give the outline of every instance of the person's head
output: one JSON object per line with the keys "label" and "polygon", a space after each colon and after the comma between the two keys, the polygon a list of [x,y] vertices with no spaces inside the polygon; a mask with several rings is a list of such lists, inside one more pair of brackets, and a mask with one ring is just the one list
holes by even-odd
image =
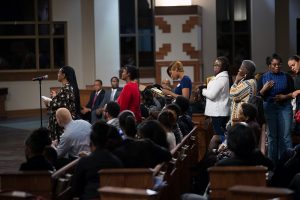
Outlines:
{"label": "person's head", "polygon": [[98,79],[94,81],[94,90],[97,91],[101,90],[102,88],[102,80]]}
{"label": "person's head", "polygon": [[296,73],[299,73],[300,71],[300,57],[297,55],[293,55],[295,56],[291,56],[288,60],[288,65],[290,69]]}
{"label": "person's head", "polygon": [[113,77],[112,77],[110,81],[111,81],[111,87],[114,89],[119,87],[119,78],[115,76]]}
{"label": "person's head", "polygon": [[227,141],[228,148],[233,152],[236,157],[245,158],[249,157],[253,152],[256,146],[256,144],[254,132],[252,128],[250,127],[245,123],[241,122],[233,126],[228,130]]}
{"label": "person's head", "polygon": [[117,118],[120,112],[120,107],[118,103],[113,101],[111,101],[107,103],[105,107],[104,114],[105,119]]}
{"label": "person's head", "polygon": [[143,103],[147,106],[153,105],[154,103],[154,99],[153,101],[154,96],[151,90],[149,89],[145,89],[142,93],[141,91],[141,96],[143,100]]}
{"label": "person's head", "polygon": [[173,111],[176,115],[176,118],[180,116],[182,112],[181,109],[178,104],[172,103],[167,105],[166,105],[163,110],[169,110]]}
{"label": "person's head", "polygon": [[161,82],[162,86],[164,86],[171,87],[171,83],[169,79],[165,78],[167,79],[163,79]]}
{"label": "person's head", "polygon": [[266,64],[269,68],[269,71],[276,74],[277,73],[279,73],[281,69],[280,70],[282,63],[282,58],[278,55],[274,53],[272,56],[266,58]]}
{"label": "person's head", "polygon": [[241,105],[241,109],[239,111],[239,115],[238,113],[239,117],[238,118],[242,121],[248,122],[251,121],[256,121],[257,114],[257,110],[255,106],[253,104],[249,103],[244,103]]}
{"label": "person's head", "polygon": [[138,68],[132,65],[125,65],[122,69],[122,80],[128,81],[132,81],[139,78],[139,73]]}
{"label": "person's head", "polygon": [[70,111],[66,108],[59,108],[58,110],[57,108],[56,114],[56,118],[57,122],[60,127],[64,127],[68,124],[69,124],[70,121],[72,121],[72,117]]}
{"label": "person's head", "polygon": [[171,78],[174,80],[176,80],[180,78],[180,74],[184,73],[184,71],[183,64],[179,61],[175,61],[170,64],[171,68],[170,66],[171,74]]}
{"label": "person's head", "polygon": [[26,146],[25,150],[26,158],[29,158],[38,155],[42,155],[46,146],[51,145],[52,142],[50,136],[50,130],[46,128],[42,127],[33,131],[25,141],[25,146]]}
{"label": "person's head", "polygon": [[92,127],[92,130],[90,136],[91,147],[91,151],[95,151],[97,149],[104,149],[113,150],[117,147],[122,143],[122,139],[118,131],[114,126],[106,124],[105,122],[101,121],[96,121]]}
{"label": "person's head", "polygon": [[182,114],[186,113],[188,111],[190,104],[189,100],[183,96],[177,96],[175,100],[175,104],[176,104],[180,107],[181,111]]}
{"label": "person's head", "polygon": [[148,120],[146,121],[145,121],[140,124],[138,132],[140,137],[143,138],[147,138],[151,140],[157,144],[168,149],[169,149],[169,145],[167,141],[167,135],[165,130],[161,124],[156,120]]}
{"label": "person's head", "polygon": [[245,77],[246,81],[248,79],[253,79],[255,74],[256,67],[255,63],[251,60],[243,60],[239,69],[239,73],[240,75]]}
{"label": "person's head", "polygon": [[133,138],[135,137],[137,132],[136,125],[136,120],[135,116],[133,112],[129,110],[123,110],[118,116],[120,128],[121,128],[124,134],[128,136]]}
{"label": "person's head", "polygon": [[176,124],[177,119],[176,116],[175,112],[170,110],[163,110],[158,116],[158,120],[164,127],[167,131],[171,131],[173,129]]}
{"label": "person's head", "polygon": [[219,56],[221,57],[217,57],[213,65],[214,69],[214,74],[216,75],[220,73],[221,72],[230,70],[229,69],[229,64],[230,66],[228,58],[224,56]]}

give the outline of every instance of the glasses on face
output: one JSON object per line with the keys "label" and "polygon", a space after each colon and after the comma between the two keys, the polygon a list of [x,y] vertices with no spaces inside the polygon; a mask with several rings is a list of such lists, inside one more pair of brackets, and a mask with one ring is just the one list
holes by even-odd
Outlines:
{"label": "glasses on face", "polygon": [[221,67],[221,65],[219,64],[213,64],[213,67]]}

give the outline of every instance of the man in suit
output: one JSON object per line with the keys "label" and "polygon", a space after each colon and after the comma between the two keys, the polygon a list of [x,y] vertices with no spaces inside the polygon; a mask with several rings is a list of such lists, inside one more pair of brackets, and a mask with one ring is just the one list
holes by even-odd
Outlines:
{"label": "man in suit", "polygon": [[96,110],[95,114],[97,114],[93,116],[92,114],[92,121],[95,118],[100,119],[102,116],[103,111],[106,104],[111,101],[116,101],[120,94],[122,90],[123,89],[119,87],[119,78],[114,76],[114,77],[111,78],[111,89],[105,92],[105,97],[104,99]]}
{"label": "man in suit", "polygon": [[81,109],[82,118],[85,120],[87,120],[92,123],[94,123],[95,119],[94,120],[92,116],[95,115],[96,109],[100,106],[103,101],[105,97],[105,92],[102,88],[102,81],[100,80],[95,80],[94,85],[94,91],[91,93],[89,101],[86,106]]}

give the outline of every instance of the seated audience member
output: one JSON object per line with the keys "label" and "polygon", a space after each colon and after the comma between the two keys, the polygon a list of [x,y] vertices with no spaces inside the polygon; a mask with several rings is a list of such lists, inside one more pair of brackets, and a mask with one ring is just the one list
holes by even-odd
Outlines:
{"label": "seated audience member", "polygon": [[192,119],[187,113],[189,109],[190,105],[190,104],[189,100],[182,96],[177,96],[175,100],[175,104],[176,104],[180,107],[181,111],[181,113],[178,118],[178,122],[179,120],[183,126],[182,129],[182,133],[184,137],[186,135],[193,129],[194,125],[192,121]]}
{"label": "seated audience member", "polygon": [[158,117],[158,121],[162,124],[165,129],[167,133],[167,140],[169,144],[169,150],[171,150],[175,148],[176,146],[176,139],[174,133],[172,131],[173,128],[176,124],[176,116],[174,112],[170,110],[163,110],[159,115]]}
{"label": "seated audience member", "polygon": [[68,159],[71,161],[78,157],[78,154],[82,151],[88,151],[90,150],[89,145],[90,144],[89,137],[91,130],[91,124],[84,120],[78,119],[80,120],[73,120],[70,113],[68,109],[64,108],[59,108],[56,112],[56,118],[59,125],[59,126],[64,127],[64,131],[62,135],[60,136],[60,140],[58,144],[57,143],[56,145],[57,141],[53,141],[53,145],[52,146],[56,149],[58,156],[59,159],[63,158]]}
{"label": "seated audience member", "polygon": [[91,94],[88,102],[86,106],[85,106],[81,109],[82,119],[86,120],[92,123],[93,123],[97,120],[91,116],[95,115],[96,110],[103,100],[105,95],[105,91],[102,88],[102,81],[100,80],[95,80],[94,85],[94,90]]}
{"label": "seated audience member", "polygon": [[147,138],[151,140],[157,144],[167,149],[169,149],[169,145],[167,139],[167,134],[165,130],[160,123],[156,120],[148,120],[150,121],[145,121],[140,124],[139,126],[138,133],[141,138]]}
{"label": "seated audience member", "polygon": [[243,122],[236,124],[228,130],[227,141],[228,149],[233,152],[232,156],[230,158],[224,159],[216,163],[217,166],[234,166],[261,165],[266,166],[269,170],[273,170],[273,165],[272,161],[263,155],[256,147],[256,141],[255,134],[253,130],[250,126]]}
{"label": "seated audience member", "polygon": [[100,119],[104,110],[106,104],[111,101],[116,101],[120,94],[123,88],[119,87],[119,78],[115,77],[112,77],[111,80],[111,89],[105,91],[105,96],[103,100],[96,110],[95,116],[94,114],[92,117],[92,118],[94,117],[98,119]]}
{"label": "seated audience member", "polygon": [[92,126],[92,130],[90,136],[90,141],[91,153],[87,156],[80,159],[76,167],[74,175],[72,179],[72,186],[73,196],[82,199],[99,199],[99,195],[98,191],[99,185],[99,176],[98,171],[102,169],[109,168],[119,168],[123,167],[122,162],[115,156],[110,151],[119,146],[122,140],[116,128],[101,121],[99,121]]}
{"label": "seated audience member", "polygon": [[181,110],[180,107],[176,104],[172,103],[167,105],[166,105],[164,109],[162,110],[169,110],[173,111],[173,112],[176,116],[177,122],[176,120],[176,125],[174,125],[173,129],[172,127],[172,132],[174,133],[176,141],[176,144],[179,144],[181,141],[183,137],[183,133],[181,132],[185,131],[184,124],[182,124],[182,122],[178,120],[179,118],[180,112],[181,114]]}
{"label": "seated audience member", "polygon": [[124,167],[131,168],[140,168],[149,167],[153,168],[158,164],[171,159],[171,153],[166,149],[156,144],[149,139],[141,139],[139,140],[135,139],[136,135],[136,121],[133,112],[128,110],[124,110],[124,111],[120,113],[119,118],[120,127],[125,135],[125,138],[122,145],[114,151],[115,155],[120,158],[124,165]]}
{"label": "seated audience member", "polygon": [[115,127],[119,130],[120,130],[119,121],[118,116],[120,112],[120,108],[119,104],[113,101],[111,101],[107,103],[104,110],[104,119],[106,120],[107,124],[109,124]]}
{"label": "seated audience member", "polygon": [[50,131],[48,129],[44,128],[40,128],[38,129],[33,131],[30,135],[25,141],[25,150],[26,162],[22,163],[19,170],[23,171],[40,170],[54,170],[53,166],[50,163],[44,156],[43,153],[46,146],[51,145]]}
{"label": "seated audience member", "polygon": [[[300,173],[300,144],[299,144],[294,147],[295,148],[289,149],[283,153],[274,171],[274,174],[271,179],[271,185],[277,187],[290,187],[288,186],[292,184],[293,181],[293,184],[300,180],[296,180],[295,175],[299,173]],[[291,180],[295,179],[294,180],[294,181]]]}
{"label": "seated audience member", "polygon": [[153,94],[150,89],[148,89],[146,88],[142,93],[141,91],[142,102],[140,108],[141,106],[141,113],[143,118],[148,118],[151,111],[152,112],[160,111],[161,109],[160,103],[156,100],[155,99]]}

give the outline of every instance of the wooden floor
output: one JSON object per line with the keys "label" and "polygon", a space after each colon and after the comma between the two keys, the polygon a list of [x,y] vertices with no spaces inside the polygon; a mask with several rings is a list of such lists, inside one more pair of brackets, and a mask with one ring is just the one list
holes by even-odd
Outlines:
{"label": "wooden floor", "polygon": [[[25,161],[24,146],[24,142],[27,136],[35,129],[40,127],[40,117],[28,117],[26,118],[18,118],[14,119],[0,120],[0,173],[7,172],[15,171],[19,169],[20,164]],[[43,126],[47,125],[47,121],[43,120]]]}

